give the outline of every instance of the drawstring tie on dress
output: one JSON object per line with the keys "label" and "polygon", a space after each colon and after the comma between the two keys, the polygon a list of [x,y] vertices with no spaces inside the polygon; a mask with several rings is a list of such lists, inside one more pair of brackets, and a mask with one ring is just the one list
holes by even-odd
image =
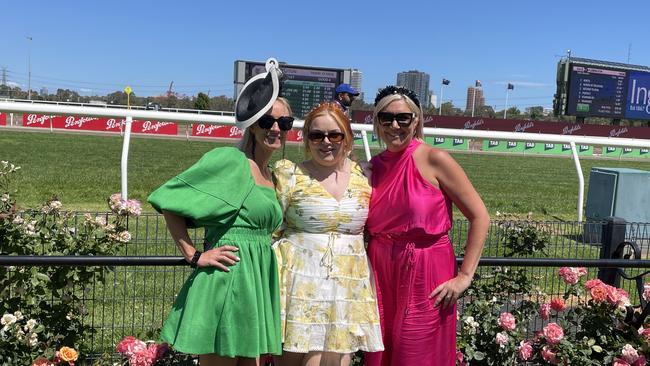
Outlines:
{"label": "drawstring tie on dress", "polygon": [[320,265],[327,268],[327,278],[329,278],[334,265],[334,259],[333,248],[335,240],[339,238],[341,234],[334,232],[330,232],[327,247],[323,256],[320,262]]}

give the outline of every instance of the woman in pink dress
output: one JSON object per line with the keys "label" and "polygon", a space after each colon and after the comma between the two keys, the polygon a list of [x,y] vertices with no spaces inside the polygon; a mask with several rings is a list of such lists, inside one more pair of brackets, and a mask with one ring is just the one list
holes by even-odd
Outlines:
{"label": "woman in pink dress", "polygon": [[[390,86],[380,91],[376,98],[373,118],[375,130],[387,149],[372,159],[372,193],[366,229],[370,235],[368,254],[375,276],[385,352],[366,353],[365,362],[369,366],[408,365],[455,365],[456,345],[456,301],[469,286],[476,270],[489,225],[489,215],[480,197],[457,162],[445,151],[429,146],[423,142],[423,115],[417,95],[406,88]],[[452,203],[456,205],[470,223],[462,266],[457,269],[453,248],[448,236],[452,223]]]}

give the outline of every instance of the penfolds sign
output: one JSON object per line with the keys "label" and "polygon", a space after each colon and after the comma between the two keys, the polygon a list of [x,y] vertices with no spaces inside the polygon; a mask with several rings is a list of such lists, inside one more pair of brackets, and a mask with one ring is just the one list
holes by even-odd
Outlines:
{"label": "penfolds sign", "polygon": [[132,132],[137,133],[147,134],[178,135],[178,124],[174,122],[141,120],[134,120],[132,124]]}
{"label": "penfolds sign", "polygon": [[203,137],[210,137],[229,138],[238,139],[242,137],[244,131],[240,129],[233,125],[227,125],[205,124],[199,123],[201,124],[192,124],[192,136]]}
{"label": "penfolds sign", "polygon": [[6,126],[7,124],[7,114],[3,113],[0,113],[0,126]]}
{"label": "penfolds sign", "polygon": [[23,114],[22,121],[23,126],[26,127],[45,128],[49,128],[53,118],[57,116],[47,115],[27,114]]}
{"label": "penfolds sign", "polygon": [[[457,129],[489,130],[494,131],[536,133],[566,135],[589,136],[615,137],[628,138],[650,139],[650,128],[646,127],[613,126],[609,125],[579,124],[563,122],[540,121],[509,119],[500,119],[480,117],[475,117],[424,115],[425,127],[431,127]],[[372,123],[372,111],[354,111],[352,117],[353,122],[358,123]]]}
{"label": "penfolds sign", "polygon": [[[115,118],[105,118],[78,116],[58,116],[27,114],[23,114],[23,127],[49,128],[51,123],[52,128],[68,130],[80,130],[110,132],[121,132],[125,123],[123,119]],[[134,120],[131,129],[133,133],[176,135],[178,132],[178,125],[173,122],[166,122]]]}
{"label": "penfolds sign", "polygon": [[[238,139],[242,137],[244,131],[233,125],[202,124],[201,124],[192,124],[192,136],[199,137],[229,138]],[[287,131],[287,141],[291,141],[295,142],[302,141],[302,130],[293,130]]]}

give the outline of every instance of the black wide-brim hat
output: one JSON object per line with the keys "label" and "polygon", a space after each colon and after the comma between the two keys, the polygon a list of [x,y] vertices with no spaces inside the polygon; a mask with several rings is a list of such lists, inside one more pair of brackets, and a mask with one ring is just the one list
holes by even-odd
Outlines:
{"label": "black wide-brim hat", "polygon": [[265,68],[267,72],[256,75],[247,81],[241,91],[236,101],[235,110],[236,126],[243,130],[250,126],[271,109],[280,92],[280,83],[281,73],[278,62],[273,58],[269,58],[266,62]]}

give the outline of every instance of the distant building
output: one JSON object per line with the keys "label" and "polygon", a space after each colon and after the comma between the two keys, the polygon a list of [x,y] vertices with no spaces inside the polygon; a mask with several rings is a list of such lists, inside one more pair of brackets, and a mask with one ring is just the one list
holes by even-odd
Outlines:
{"label": "distant building", "polygon": [[41,87],[40,91],[40,95],[42,96],[46,96],[50,93],[48,93],[48,88],[46,87]]}
{"label": "distant building", "polygon": [[[476,113],[481,107],[485,106],[485,100],[482,88],[478,87],[470,86],[467,90],[466,111],[472,111],[472,108]],[[477,104],[473,108],[473,103]]]}
{"label": "distant building", "polygon": [[409,70],[411,71],[401,72],[397,74],[397,86],[402,86],[412,90],[415,92],[420,100],[422,108],[428,108],[431,104],[431,96],[429,90],[429,84],[430,78],[429,74],[415,70]]}
{"label": "distant building", "polygon": [[362,90],[362,85],[363,73],[357,69],[353,69],[352,68],[351,73],[350,85],[361,94],[356,98],[362,101],[364,101],[364,94]]}
{"label": "distant building", "polygon": [[429,94],[430,96],[430,103],[432,107],[438,108],[438,104],[437,95],[433,94],[430,90]]}

